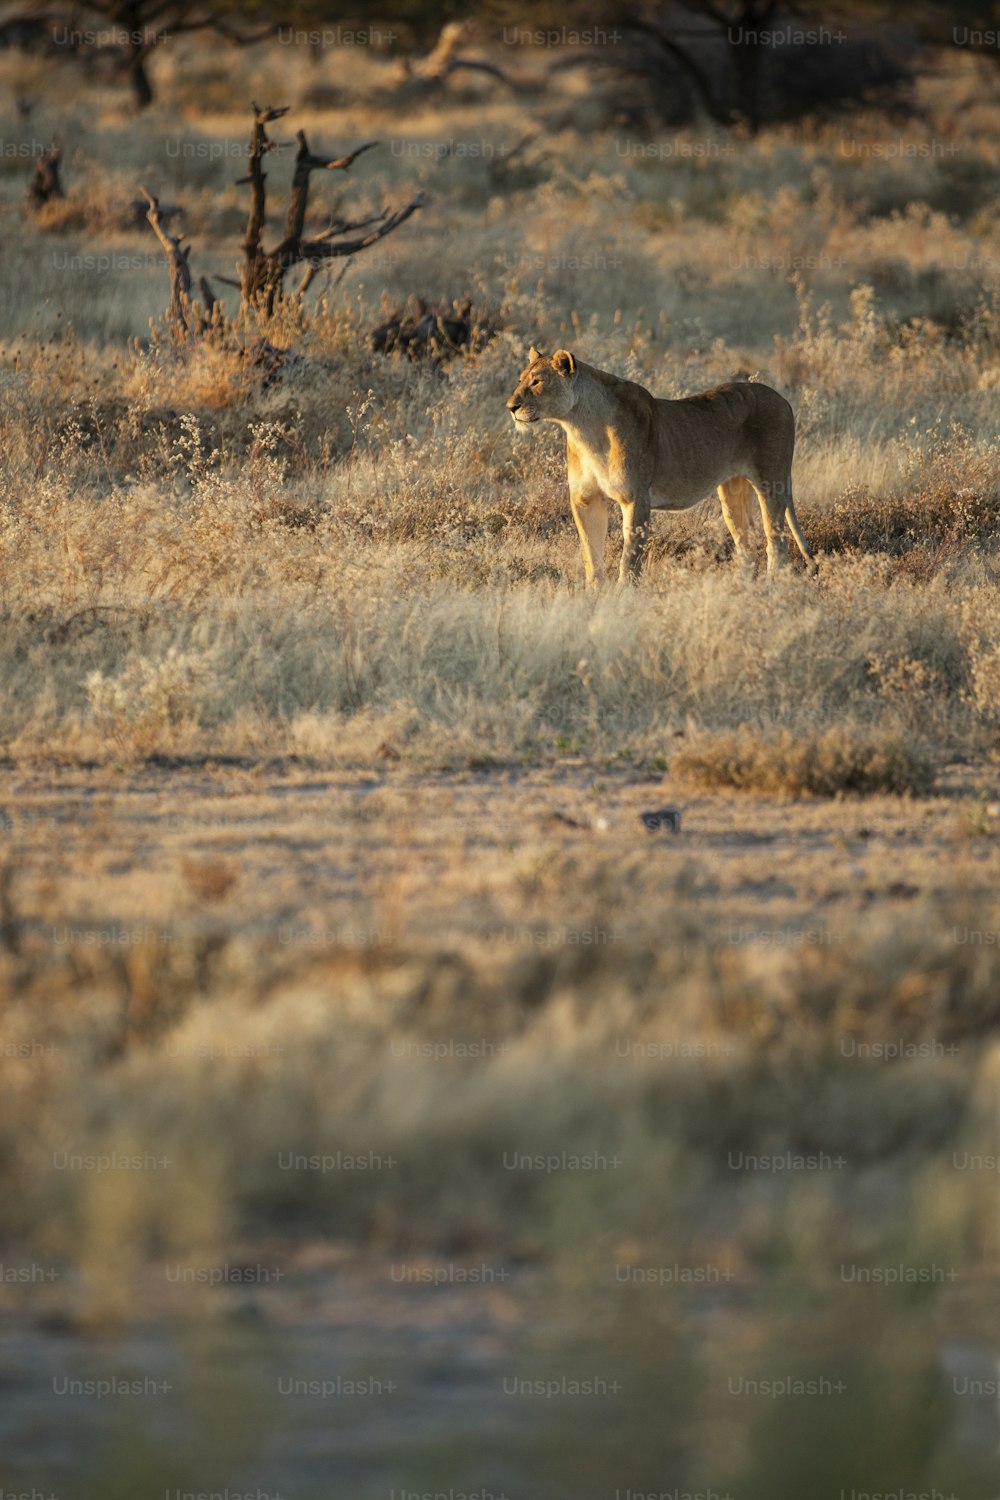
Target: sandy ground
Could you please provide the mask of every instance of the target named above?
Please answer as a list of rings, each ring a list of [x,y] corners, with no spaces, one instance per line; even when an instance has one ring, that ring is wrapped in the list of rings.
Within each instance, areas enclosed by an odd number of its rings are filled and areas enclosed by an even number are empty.
[[[932,797],[781,801],[735,793],[705,793],[666,778],[567,762],[546,770],[416,773],[395,766],[380,772],[314,770],[297,765],[168,767],[137,770],[20,768],[0,776],[0,821],[18,915],[29,927],[62,942],[112,945],[138,927],[209,921],[220,931],[275,935],[282,945],[389,944],[402,940],[438,948],[502,936],[528,944],[622,942],[631,919],[629,889],[635,890],[644,917],[680,891],[692,898],[719,940],[766,945],[848,942],[858,915],[873,906],[904,909],[929,898],[989,896],[1000,881],[1000,777],[994,767],[953,766],[945,770]],[[597,867],[622,870],[621,888],[604,883],[608,925],[590,921],[602,909],[591,879]],[[680,812],[680,832],[646,829],[641,814],[666,807]],[[575,890],[546,880],[546,864],[569,859],[579,868]]]

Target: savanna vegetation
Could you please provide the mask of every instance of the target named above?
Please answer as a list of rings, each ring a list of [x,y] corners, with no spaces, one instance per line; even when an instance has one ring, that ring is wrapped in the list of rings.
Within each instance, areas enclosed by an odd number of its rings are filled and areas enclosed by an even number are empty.
[[[632,1493],[983,1492],[996,1483],[994,1415],[967,1387],[993,1368],[988,1318],[996,1296],[999,728],[1000,73],[979,46],[926,47],[889,88],[793,119],[694,107],[685,124],[624,106],[620,71],[576,48],[515,44],[486,16],[461,45],[480,63],[428,80],[389,47],[273,39],[233,50],[182,33],[144,55],[153,95],[138,115],[127,81],[39,51],[1,54],[0,274],[0,820],[1,1298],[13,1329],[0,1354],[15,1396],[3,1435],[4,1480],[80,1497],[253,1488],[299,1496],[488,1490],[566,1500]],[[504,406],[530,346],[563,347],[669,397],[744,374],[782,389],[797,410],[796,506],[821,572],[741,580],[715,499],[682,517],[661,516],[641,586],[585,592],[557,432],[516,437]],[[315,160],[296,250],[365,235],[419,201],[391,233],[352,254],[299,256],[267,297],[246,270],[252,104],[269,109],[264,252],[286,244],[300,129]],[[169,1384],[150,1398],[59,1394],[63,1380],[120,1377]],[[384,1400],[281,1387],[291,1379],[396,1382]],[[31,174],[56,137],[61,191],[27,197]],[[819,1381],[817,1396],[753,1392],[752,1381]],[[641,818],[668,805],[680,814],[677,833]],[[323,168],[375,140],[346,172]]]

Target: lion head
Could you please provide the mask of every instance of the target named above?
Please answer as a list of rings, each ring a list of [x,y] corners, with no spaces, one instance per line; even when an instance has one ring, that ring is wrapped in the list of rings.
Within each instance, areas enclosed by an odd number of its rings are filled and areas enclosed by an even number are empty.
[[[566,350],[558,350],[550,357],[544,357],[533,346],[529,353],[529,362],[507,404],[514,421],[521,428],[543,419],[558,419],[567,415],[575,404],[574,379],[577,367],[574,356]]]

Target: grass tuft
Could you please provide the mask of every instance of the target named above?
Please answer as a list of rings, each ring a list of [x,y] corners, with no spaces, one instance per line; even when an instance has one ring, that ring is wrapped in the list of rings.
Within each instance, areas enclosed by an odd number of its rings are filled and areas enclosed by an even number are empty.
[[[934,785],[935,767],[924,752],[898,734],[849,726],[836,726],[816,735],[798,734],[786,729],[762,732],[746,727],[705,737],[672,758],[671,771],[703,787],[732,787],[765,795],[802,796],[870,795],[881,793],[913,796],[926,795]]]

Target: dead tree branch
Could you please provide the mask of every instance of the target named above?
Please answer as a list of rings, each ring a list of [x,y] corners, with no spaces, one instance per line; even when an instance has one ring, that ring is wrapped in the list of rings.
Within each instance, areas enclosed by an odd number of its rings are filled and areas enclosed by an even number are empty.
[[[462,69],[483,72],[505,83],[511,82],[502,68],[485,57],[470,56],[459,49],[475,37],[475,25],[467,21],[451,21],[443,26],[437,42],[431,52],[423,57],[403,60],[401,81],[411,87],[436,88],[443,84],[452,73]]]
[[[190,248],[182,245],[181,236],[170,233],[161,221],[159,200],[142,186],[141,190],[149,206],[146,217],[168,257],[170,272],[171,293],[168,316],[183,331],[189,331],[189,319],[192,314],[191,299],[191,275],[188,263]]]
[[[357,219],[335,217],[323,228],[307,234],[307,222],[312,174],[318,171],[346,171],[362,155],[380,143],[369,141],[340,156],[329,156],[312,152],[304,131],[297,131],[298,145],[281,240],[271,251],[262,244],[267,225],[267,188],[266,157],[279,145],[268,136],[268,126],[287,115],[288,107],[263,107],[254,102],[247,174],[238,181],[249,188],[249,204],[238,280],[223,275],[217,278],[221,283],[239,288],[242,313],[254,308],[270,316],[284,295],[284,278],[293,265],[305,263],[305,270],[295,295],[300,296],[307,290],[320,266],[331,259],[352,257],[395,231],[423,205],[421,195],[393,213],[388,209]],[[221,307],[205,277],[199,279],[203,311],[191,299],[190,247],[168,229],[169,210],[144,188],[140,189],[148,206],[146,217],[169,259],[171,295],[168,317],[178,331],[199,333],[223,320]]]

